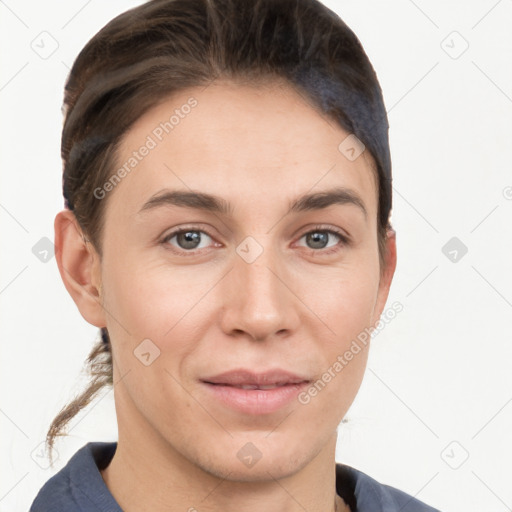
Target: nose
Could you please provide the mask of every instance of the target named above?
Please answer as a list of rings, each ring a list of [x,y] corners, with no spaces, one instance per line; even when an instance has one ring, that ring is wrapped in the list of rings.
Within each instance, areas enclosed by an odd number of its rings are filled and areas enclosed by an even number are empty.
[[[228,334],[260,341],[277,336],[288,336],[297,329],[300,319],[300,301],[293,293],[294,285],[292,275],[282,255],[268,243],[263,242],[264,237],[254,237],[250,243],[237,248],[232,269],[223,281],[223,302],[221,324],[223,331]]]

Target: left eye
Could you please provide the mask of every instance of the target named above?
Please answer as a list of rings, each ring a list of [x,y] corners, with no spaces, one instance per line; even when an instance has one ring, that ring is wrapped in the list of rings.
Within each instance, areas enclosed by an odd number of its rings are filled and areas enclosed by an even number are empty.
[[[304,234],[300,239],[306,238],[306,243],[312,244],[307,247],[309,248],[314,249],[324,249],[334,247],[338,245],[340,241],[347,244],[347,239],[343,235],[332,230],[322,229],[316,229]],[[336,240],[332,245],[328,245],[329,236],[334,236]]]

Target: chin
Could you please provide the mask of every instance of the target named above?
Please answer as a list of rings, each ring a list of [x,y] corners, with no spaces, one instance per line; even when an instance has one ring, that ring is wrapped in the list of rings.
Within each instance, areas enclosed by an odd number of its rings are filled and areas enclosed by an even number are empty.
[[[312,448],[310,457],[302,444],[295,443],[290,439],[288,443],[284,443],[276,437],[273,443],[270,437],[265,437],[269,433],[245,433],[231,438],[229,447],[221,446],[209,453],[205,460],[205,452],[199,454],[198,466],[205,471],[219,478],[234,482],[256,482],[289,477],[301,470],[316,455]]]

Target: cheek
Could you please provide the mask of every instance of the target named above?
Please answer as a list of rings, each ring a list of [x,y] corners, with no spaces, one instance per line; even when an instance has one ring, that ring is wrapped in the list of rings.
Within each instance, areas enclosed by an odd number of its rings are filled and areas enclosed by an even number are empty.
[[[336,340],[335,344],[338,349],[371,325],[374,308],[376,304],[378,288],[378,273],[370,266],[362,264],[339,269],[335,272],[303,281],[300,290],[300,296],[311,311],[317,318],[323,321],[330,334],[329,338]]]
[[[339,413],[344,413],[356,395],[364,375],[371,338],[372,318],[378,292],[378,272],[367,262],[361,261],[360,265],[338,271],[336,276],[319,281],[324,286],[308,287],[303,289],[306,304],[312,304],[311,310],[321,322],[316,322],[318,328],[313,335],[318,353],[322,355],[322,373],[318,377],[317,385],[311,388],[304,398],[304,404],[314,400],[318,407],[324,408],[327,415],[329,407],[339,408]],[[317,400],[317,395],[322,397]]]
[[[118,266],[110,266],[105,285],[106,293],[106,305],[114,318],[124,325],[134,340],[148,338],[161,339],[174,328],[201,299],[205,292],[194,272],[173,268],[160,264],[156,265],[147,261],[142,264],[125,258]]]
[[[370,325],[373,311],[375,306],[377,291],[377,285],[370,281],[362,279],[357,282],[352,281],[343,284],[343,289],[339,290],[335,300],[334,299],[331,314],[335,320],[335,331],[343,335],[344,339],[349,333],[352,338]]]
[[[178,404],[182,411],[187,411],[193,406],[192,399],[174,379],[181,380],[180,367],[194,349],[195,327],[190,323],[196,305],[205,291],[191,284],[184,274],[161,265],[157,266],[147,262],[143,265],[136,264],[126,257],[116,265],[105,266],[105,306],[110,314],[109,331],[114,342],[114,356],[119,378],[123,377],[123,387],[127,390],[126,401],[129,397],[148,420],[172,424],[173,411],[168,409],[168,403]],[[126,408],[134,407],[131,403]]]

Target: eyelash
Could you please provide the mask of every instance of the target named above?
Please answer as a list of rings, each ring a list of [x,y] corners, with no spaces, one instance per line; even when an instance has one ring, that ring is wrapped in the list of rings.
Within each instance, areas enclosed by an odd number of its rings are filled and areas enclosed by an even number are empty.
[[[320,225],[319,225],[301,235],[300,239],[309,234],[319,232],[323,232],[335,235],[340,239],[340,243],[336,244],[336,246],[326,249],[314,249],[306,248],[313,252],[321,253],[325,255],[335,253],[341,250],[341,246],[348,246],[351,244],[351,240],[339,230],[332,228],[328,229]],[[169,247],[168,243],[171,239],[180,234],[186,232],[197,232],[204,233],[213,239],[214,237],[208,233],[208,231],[194,227],[184,227],[176,230],[170,233],[163,238],[160,243],[165,246]],[[188,256],[194,256],[203,249],[188,251],[183,249],[179,250],[172,248],[170,250],[175,253],[181,255],[184,253]]]

